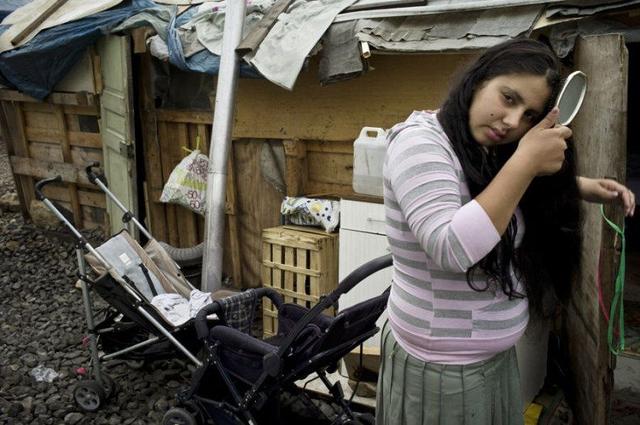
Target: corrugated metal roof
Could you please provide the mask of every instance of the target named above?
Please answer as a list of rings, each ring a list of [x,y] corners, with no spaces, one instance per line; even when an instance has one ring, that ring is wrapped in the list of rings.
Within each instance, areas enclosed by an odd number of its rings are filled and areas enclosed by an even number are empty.
[[[340,22],[357,19],[362,19],[385,18],[407,16],[417,16],[448,13],[461,12],[484,11],[490,9],[503,9],[515,7],[535,5],[544,5],[566,3],[566,0],[547,0],[543,1],[539,0],[428,0],[427,5],[369,10],[354,12],[350,12],[339,14],[334,22]]]
[[[361,20],[356,24],[358,40],[367,42],[377,50],[409,53],[443,51],[455,51],[486,48],[528,32],[533,26],[543,10],[543,4],[526,6],[458,13],[445,13],[430,15],[397,17],[378,20],[366,19]]]

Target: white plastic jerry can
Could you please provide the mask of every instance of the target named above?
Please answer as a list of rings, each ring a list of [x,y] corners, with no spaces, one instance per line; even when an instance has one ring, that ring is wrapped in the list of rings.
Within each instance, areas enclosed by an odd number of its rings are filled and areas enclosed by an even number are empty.
[[[386,145],[386,132],[384,129],[375,127],[363,127],[359,136],[354,143],[353,189],[357,193],[376,196],[383,196],[383,165],[385,157]]]

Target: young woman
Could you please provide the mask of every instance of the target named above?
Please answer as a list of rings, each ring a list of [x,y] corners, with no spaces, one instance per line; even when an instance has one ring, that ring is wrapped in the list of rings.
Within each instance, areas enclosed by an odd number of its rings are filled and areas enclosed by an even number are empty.
[[[510,41],[487,50],[464,74],[438,112],[418,111],[390,131],[384,171],[387,233],[394,261],[392,288],[388,306],[389,320],[382,331],[382,361],[379,379],[376,421],[378,425],[417,424],[522,425],[523,420],[519,378],[514,346],[527,327],[530,313],[542,315],[558,302],[566,301],[570,292],[571,275],[580,265],[580,199],[596,202],[621,202],[627,215],[632,215],[636,199],[626,187],[612,180],[577,177],[571,129],[556,124],[558,110],[552,106],[560,86],[559,63],[553,52],[540,42],[524,39]]]

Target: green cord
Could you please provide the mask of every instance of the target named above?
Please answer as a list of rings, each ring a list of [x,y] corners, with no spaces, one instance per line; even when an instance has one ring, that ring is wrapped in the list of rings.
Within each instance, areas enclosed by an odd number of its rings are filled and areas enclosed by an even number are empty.
[[[620,354],[625,348],[624,329],[624,309],[623,296],[624,288],[625,266],[626,260],[625,253],[626,244],[624,232],[624,223],[622,229],[607,218],[604,212],[604,206],[600,206],[602,216],[605,221],[621,238],[621,252],[619,265],[617,275],[615,281],[615,287],[613,299],[611,304],[609,321],[608,326],[608,342],[609,350],[616,356]],[[617,309],[618,311],[618,322],[619,338],[617,344],[614,344],[614,338],[615,314]]]

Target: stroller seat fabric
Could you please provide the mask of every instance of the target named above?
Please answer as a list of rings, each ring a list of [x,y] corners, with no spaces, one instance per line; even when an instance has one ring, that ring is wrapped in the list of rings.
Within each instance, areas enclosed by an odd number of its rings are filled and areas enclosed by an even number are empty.
[[[190,286],[173,262],[155,240],[151,240],[144,249],[130,235],[127,231],[123,230],[95,249],[112,267],[110,273],[123,277],[149,305],[151,305],[164,321],[173,327],[181,326],[193,318],[201,308],[212,302],[210,294],[202,292]],[[96,272],[104,274],[107,270],[91,253],[86,255],[88,262]]]

